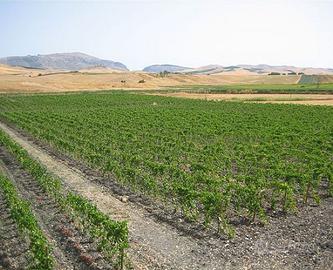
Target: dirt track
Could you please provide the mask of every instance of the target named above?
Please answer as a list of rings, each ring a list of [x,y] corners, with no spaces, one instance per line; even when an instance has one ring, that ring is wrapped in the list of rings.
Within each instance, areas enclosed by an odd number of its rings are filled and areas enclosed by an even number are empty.
[[[66,162],[49,153],[22,134],[0,122],[0,127],[35,158],[45,165],[49,171],[61,178],[67,187],[94,201],[101,210],[116,219],[125,219],[129,221],[130,239],[131,248],[129,254],[136,269],[332,269],[333,257],[333,200],[329,198],[324,199],[320,207],[310,206],[301,209],[297,216],[289,216],[271,217],[268,225],[264,227],[256,225],[241,225],[237,227],[237,234],[234,239],[228,240],[211,235],[200,239],[196,239],[189,235],[180,231],[172,226],[158,221],[146,210],[132,202],[123,203],[114,196],[109,189],[94,182],[87,173],[80,170],[73,161]]]

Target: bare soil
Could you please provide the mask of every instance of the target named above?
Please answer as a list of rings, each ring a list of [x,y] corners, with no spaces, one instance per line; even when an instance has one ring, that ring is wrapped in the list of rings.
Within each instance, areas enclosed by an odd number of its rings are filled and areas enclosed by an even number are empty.
[[[236,226],[237,234],[232,240],[222,236],[218,236],[209,230],[205,231],[199,226],[197,227],[179,217],[168,214],[163,208],[159,211],[152,201],[141,196],[135,195],[115,182],[111,176],[103,176],[98,172],[58,152],[47,145],[34,139],[23,132],[1,123],[0,127],[5,131],[33,157],[37,159],[45,165],[49,171],[61,178],[64,184],[69,188],[94,201],[99,209],[116,219],[125,219],[129,221],[130,239],[130,246],[129,255],[135,269],[332,269],[333,263],[333,198],[323,198],[320,206],[312,205],[301,207],[297,215],[273,215],[269,217],[269,223],[263,227],[257,224],[242,223]],[[128,195],[128,202],[123,202],[123,197]]]

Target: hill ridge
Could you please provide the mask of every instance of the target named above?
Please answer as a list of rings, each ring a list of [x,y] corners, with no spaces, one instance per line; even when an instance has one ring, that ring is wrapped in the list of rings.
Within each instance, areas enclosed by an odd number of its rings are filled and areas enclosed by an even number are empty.
[[[62,53],[42,54],[22,56],[12,56],[0,58],[0,64],[5,64],[11,66],[17,66],[31,68],[55,69],[68,70],[78,70],[86,68],[97,67],[103,67],[115,69],[120,70],[128,71],[128,68],[123,63],[110,60],[101,59],[84,53],[78,52],[72,52],[68,53]]]

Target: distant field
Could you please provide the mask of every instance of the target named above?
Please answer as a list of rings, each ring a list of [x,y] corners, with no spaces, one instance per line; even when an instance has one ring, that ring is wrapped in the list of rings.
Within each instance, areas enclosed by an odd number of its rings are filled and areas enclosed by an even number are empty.
[[[333,83],[324,83],[316,84],[310,83],[308,84],[248,84],[216,85],[202,85],[178,86],[170,87],[162,91],[169,92],[175,92],[180,91],[184,92],[207,93],[266,93],[271,94],[278,93],[280,94],[285,93],[300,93],[311,94],[309,93],[332,94],[333,92]]]
[[[325,192],[333,193],[332,170],[332,147],[333,107],[324,107],[221,102],[173,98],[110,92],[112,93],[94,94],[90,93],[65,95],[0,96],[0,117],[18,126],[43,141],[103,172],[112,173],[120,183],[145,193],[181,212],[192,220],[203,221],[206,225],[215,224],[227,234],[233,234],[232,223],[243,219],[265,222],[268,212],[272,209],[288,212],[296,210],[300,202],[320,202],[320,186],[325,185]]]
[[[320,93],[312,94],[302,94],[291,92],[290,94],[270,93],[215,93],[193,92],[156,92],[156,91],[152,93],[150,92],[145,92],[145,94],[152,95],[181,98],[194,99],[213,100],[218,101],[233,101],[254,102],[281,103],[317,105],[333,105],[333,94],[318,94]]]
[[[156,95],[194,99],[216,100],[237,101],[262,102],[279,103],[286,103],[316,105],[333,105],[333,83],[319,83],[289,84],[262,84],[242,84],[220,85],[198,85],[178,86],[168,87],[161,90],[155,90],[144,91],[144,93]],[[329,80],[325,76],[321,76],[326,80]],[[307,78],[311,78],[314,76],[307,76]]]

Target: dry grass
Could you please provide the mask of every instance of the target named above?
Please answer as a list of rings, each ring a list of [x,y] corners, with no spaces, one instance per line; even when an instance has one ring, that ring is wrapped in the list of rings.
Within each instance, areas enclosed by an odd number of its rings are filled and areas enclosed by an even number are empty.
[[[72,73],[64,71],[53,71],[18,68],[10,68],[10,72],[4,68],[0,70],[0,92],[46,92],[69,91],[96,90],[119,89],[160,89],[164,87],[171,86],[198,85],[217,85],[240,84],[256,84],[260,83],[265,84],[290,84],[297,83],[299,76],[277,76],[255,75],[196,75],[174,74],[165,77],[161,77],[157,74],[152,74],[141,72],[115,72],[111,70],[100,70],[98,69],[84,70],[80,72]],[[140,80],[144,80],[144,83],[139,83]]]
[[[13,67],[1,64],[0,65],[0,75],[19,75],[17,74],[23,75],[28,74],[33,71],[25,68],[17,67]]]

